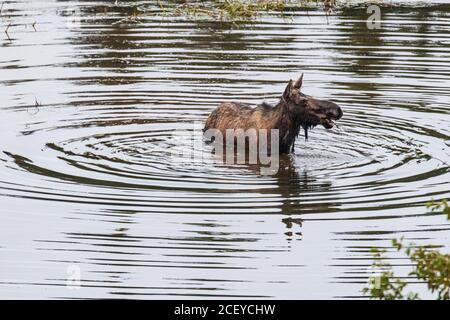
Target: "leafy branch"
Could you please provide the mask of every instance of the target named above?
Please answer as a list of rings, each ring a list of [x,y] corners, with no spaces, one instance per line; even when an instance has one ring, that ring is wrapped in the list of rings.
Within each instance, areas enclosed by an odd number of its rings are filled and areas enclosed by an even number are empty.
[[[404,251],[414,266],[409,275],[425,282],[431,293],[437,294],[437,300],[450,300],[450,255],[431,249],[434,246],[417,246],[412,243],[405,245],[402,237],[400,240],[394,239],[392,242],[393,247],[400,251]],[[419,294],[411,292],[407,294],[404,293],[407,283],[394,275],[391,265],[383,262],[383,254],[386,250],[374,249],[372,250],[374,261],[371,267],[384,270],[380,275],[370,277],[367,286],[363,289],[363,293],[373,299],[388,300],[411,299],[419,299]],[[441,212],[447,215],[447,219],[450,219],[450,209],[447,199],[439,202],[431,202],[427,204],[427,208],[434,212]]]

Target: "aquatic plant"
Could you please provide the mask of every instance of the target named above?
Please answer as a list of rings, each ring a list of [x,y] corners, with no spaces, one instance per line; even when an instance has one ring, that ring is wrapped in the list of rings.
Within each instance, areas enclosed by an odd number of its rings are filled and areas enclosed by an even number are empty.
[[[271,12],[275,12],[283,14],[292,9],[302,7],[313,4],[316,5],[323,3],[324,8],[330,10],[335,4],[334,0],[258,0],[254,1],[246,0],[222,0],[218,1],[187,1],[181,4],[172,2],[172,5],[163,5],[161,1],[158,2],[162,10],[166,12],[174,11],[176,15],[182,15],[190,17],[208,17],[223,21],[246,21],[253,20],[264,13]]]

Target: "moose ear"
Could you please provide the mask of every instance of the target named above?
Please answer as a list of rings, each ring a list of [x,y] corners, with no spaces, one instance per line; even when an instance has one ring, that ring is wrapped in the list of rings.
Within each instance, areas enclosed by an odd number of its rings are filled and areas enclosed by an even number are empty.
[[[290,96],[292,88],[293,81],[291,80],[290,80],[284,91],[283,96],[283,98],[288,99]]]
[[[294,87],[294,88],[299,89],[302,87],[303,79],[303,72],[299,79],[295,82]]]

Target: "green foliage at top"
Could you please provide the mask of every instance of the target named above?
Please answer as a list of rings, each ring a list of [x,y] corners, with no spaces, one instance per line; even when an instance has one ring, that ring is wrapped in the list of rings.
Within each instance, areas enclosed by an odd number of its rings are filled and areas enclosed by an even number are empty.
[[[207,17],[222,21],[231,21],[236,22],[253,20],[258,17],[263,13],[272,11],[284,14],[289,8],[302,7],[309,3],[318,4],[318,3],[323,4],[324,8],[332,8],[334,5],[334,0],[220,0],[218,1],[187,1],[181,4],[176,4],[175,15],[182,15],[195,18],[202,17]],[[164,7],[161,1],[159,1],[160,7]]]

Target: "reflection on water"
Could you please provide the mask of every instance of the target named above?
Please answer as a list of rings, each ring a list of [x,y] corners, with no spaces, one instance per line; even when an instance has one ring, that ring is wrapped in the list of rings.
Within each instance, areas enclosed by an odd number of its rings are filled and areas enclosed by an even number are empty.
[[[291,23],[270,15],[246,27],[160,16],[154,3],[147,6],[150,12],[135,19],[123,19],[135,11],[129,4],[113,5],[106,1],[84,3],[61,1],[8,2],[0,22],[0,30],[13,21],[8,36],[0,41],[0,94],[1,108],[0,197],[2,201],[0,243],[0,293],[2,297],[66,298],[117,297],[153,298],[178,297],[252,297],[307,298],[361,297],[361,289],[371,271],[371,246],[390,248],[390,239],[402,236],[415,242],[448,245],[449,224],[440,216],[425,214],[424,201],[449,197],[449,109],[450,5],[383,9],[383,28],[367,31],[365,8],[344,9],[327,20],[321,11],[296,12]],[[206,150],[198,150],[205,161],[199,164],[174,161],[171,153],[178,143],[171,136],[178,130],[191,130],[193,123],[203,122],[211,110],[223,101],[272,102],[278,98],[288,79],[305,72],[305,93],[334,101],[343,107],[345,115],[337,129],[314,128],[309,139],[297,139],[296,154],[282,157],[278,174],[262,177],[257,167],[218,165]],[[79,267],[81,289],[67,288],[68,269]],[[400,273],[408,269],[401,257],[391,249],[388,256]],[[81,14],[78,26],[67,14],[68,8]],[[36,31],[29,27],[35,21]]]

